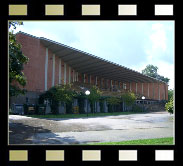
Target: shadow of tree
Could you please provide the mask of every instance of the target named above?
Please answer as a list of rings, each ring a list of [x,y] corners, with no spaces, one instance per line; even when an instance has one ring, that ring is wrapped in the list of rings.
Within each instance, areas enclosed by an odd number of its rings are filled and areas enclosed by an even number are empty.
[[[45,129],[42,127],[35,127],[21,123],[11,123],[13,122],[9,123],[9,143],[10,145],[15,144],[36,144],[34,145],[41,144],[48,144],[46,145],[53,144],[78,144],[80,143],[73,138],[75,137],[61,137],[60,134],[56,134],[47,129]]]

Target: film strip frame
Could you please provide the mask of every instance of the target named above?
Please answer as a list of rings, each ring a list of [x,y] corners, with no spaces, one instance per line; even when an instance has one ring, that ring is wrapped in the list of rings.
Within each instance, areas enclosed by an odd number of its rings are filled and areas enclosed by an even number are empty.
[[[99,165],[113,164],[111,165],[145,165],[149,164],[158,165],[179,165],[182,160],[181,156],[183,155],[182,144],[182,133],[179,132],[183,127],[175,128],[175,145],[157,146],[94,146],[96,145],[88,146],[67,146],[63,145],[57,146],[35,146],[37,145],[29,146],[8,145],[7,140],[7,122],[5,118],[8,115],[4,111],[1,115],[1,123],[3,127],[2,131],[3,137],[1,136],[2,149],[0,151],[0,162],[3,161],[8,165],[27,165],[31,166],[35,164],[40,165],[92,165],[94,164]],[[7,20],[83,20],[176,20],[176,9],[175,11],[176,4],[174,0],[155,0],[151,1],[143,0],[124,0],[119,1],[115,0],[111,3],[100,0],[83,0],[77,1],[55,0],[51,1],[47,0],[39,2],[33,2],[30,0],[21,0],[17,1],[13,0],[8,0],[5,9],[6,12],[2,14],[3,18],[2,25],[3,32],[7,32]],[[180,117],[183,114],[179,112],[175,114],[175,125],[178,126],[181,121]],[[4,33],[1,41],[7,40],[7,33]],[[2,53],[7,55],[7,50],[2,49]],[[6,110],[8,106],[2,106],[2,109]],[[4,78],[7,78],[6,74],[2,74]],[[2,58],[1,64],[6,58]],[[8,67],[3,64],[2,66]],[[3,86],[7,87],[4,83]],[[4,45],[0,46],[4,48]],[[5,95],[4,90],[3,95]]]

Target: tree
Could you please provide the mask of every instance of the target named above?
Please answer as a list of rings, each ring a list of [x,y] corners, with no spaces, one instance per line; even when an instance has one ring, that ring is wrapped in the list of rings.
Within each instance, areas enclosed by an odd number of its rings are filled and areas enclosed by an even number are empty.
[[[72,113],[72,102],[74,98],[75,96],[76,98],[77,93],[74,91],[72,89],[70,84],[66,84],[68,85],[59,85],[52,87],[47,91],[44,93],[40,95],[40,100],[41,98],[42,102],[46,99],[48,99],[49,100],[51,104],[50,103],[52,113],[54,114],[58,114],[59,113],[58,110],[59,102],[64,102],[66,105],[66,112],[68,113]]]
[[[136,99],[136,97],[134,93],[132,92],[127,92],[123,94],[122,93],[121,98],[123,102],[123,107],[125,111],[124,104],[124,102],[127,106],[131,106],[133,103],[134,105],[134,103]]]
[[[173,106],[174,101],[173,100],[173,95],[170,100],[169,99],[169,103],[168,101],[165,105],[166,112],[167,111],[171,114],[173,114],[174,109]]]
[[[108,98],[107,99],[107,103],[110,104],[111,108],[112,106],[112,112],[114,112],[114,107],[120,104],[121,101],[120,98],[112,96]]]
[[[148,64],[144,70],[142,70],[142,74],[144,74],[148,76],[152,77],[165,82],[168,83],[170,79],[166,77],[159,75],[157,71],[158,71],[158,67],[150,64],[149,65]]]
[[[168,101],[170,101],[170,100],[173,96],[173,92],[175,92],[171,89],[169,90],[168,91]]]
[[[92,112],[94,113],[94,103],[97,101],[99,101],[101,94],[100,90],[95,86],[93,86],[90,90],[90,95],[88,95],[88,100],[90,101],[91,107]]]
[[[25,89],[19,88],[22,86],[23,88],[26,84],[26,76],[25,78],[23,71],[22,73],[23,67],[23,65],[27,63],[28,62],[28,58],[25,56],[23,54],[21,50],[21,45],[17,43],[15,35],[13,32],[16,28],[17,25],[23,25],[23,22],[12,21],[12,23],[10,20],[9,25],[9,62],[9,93],[10,97],[12,96],[16,96],[20,94],[24,94],[26,91]],[[11,30],[12,28],[13,30]]]

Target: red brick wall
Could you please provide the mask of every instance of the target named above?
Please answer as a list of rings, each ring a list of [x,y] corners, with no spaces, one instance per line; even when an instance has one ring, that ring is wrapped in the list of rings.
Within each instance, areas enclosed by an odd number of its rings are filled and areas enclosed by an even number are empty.
[[[55,85],[58,85],[59,83],[59,57],[55,56]]]
[[[159,99],[158,87],[158,83],[154,83],[154,99],[157,100]]]
[[[50,89],[52,86],[52,79],[53,65],[53,55],[51,51],[49,49],[48,52],[48,66],[47,81],[47,89]]]
[[[131,83],[131,88],[132,92],[136,94],[136,83],[134,82]]]
[[[148,83],[143,83],[143,94],[147,99],[148,95]]]
[[[18,41],[22,46],[22,50],[23,54],[29,58],[29,60],[28,64],[24,65],[24,69],[23,71],[25,75],[27,78],[27,85],[24,87],[29,91],[44,91],[45,89],[45,65],[46,49],[42,44],[38,38],[36,38],[26,35],[20,33],[16,35],[17,42]],[[52,83],[53,63],[53,54],[49,49],[48,54],[48,64],[47,83],[47,87],[48,89],[52,87]],[[153,95],[153,83],[149,83],[149,98],[159,100],[158,83],[154,83],[154,98]],[[164,95],[168,100],[168,85],[163,83],[159,83],[160,93],[160,100],[164,99]],[[56,86],[59,82],[59,59],[55,54],[55,84]],[[148,83],[143,83],[143,95],[148,98]],[[62,63],[61,65],[62,71],[61,75],[62,85],[64,82],[64,62],[62,59]],[[138,94],[142,94],[142,83],[138,82],[137,91]],[[136,93],[136,84],[137,83],[133,82],[131,84],[131,88],[132,92]],[[68,84],[69,80],[69,65],[67,65],[67,73],[66,81]],[[90,76],[92,77],[91,82],[91,84],[95,85],[95,76]],[[111,86],[111,80],[107,79],[107,85],[109,89]],[[112,84],[117,86],[118,88],[118,81],[117,81],[112,80]],[[71,83],[73,79],[73,70],[71,67]],[[89,75],[85,74],[85,82],[88,83],[88,76]],[[101,78],[97,77],[97,82],[100,87],[100,83]],[[83,82],[80,72],[79,75],[79,82]],[[130,89],[130,83],[126,83],[127,90],[128,89]],[[123,82],[120,82],[120,87],[123,88]],[[103,79],[103,88],[105,85],[105,79]]]
[[[22,50],[23,54],[29,58],[29,62],[28,63],[24,65],[24,69],[23,71],[27,79],[27,83],[25,87],[28,91],[44,91],[44,83],[45,77],[44,73],[45,65],[45,60],[46,50],[41,44],[39,39],[31,37],[31,36],[24,35],[19,33],[19,34],[16,35],[17,42],[21,44],[22,46]]]
[[[137,92],[138,94],[142,94],[142,85],[139,81],[137,84]]]

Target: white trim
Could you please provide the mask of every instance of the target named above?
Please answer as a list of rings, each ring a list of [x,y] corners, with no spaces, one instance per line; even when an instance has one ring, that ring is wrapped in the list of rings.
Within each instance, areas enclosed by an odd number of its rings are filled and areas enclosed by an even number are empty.
[[[53,64],[52,71],[52,86],[54,86],[55,82],[55,54],[53,54],[53,58],[52,59],[53,63],[51,64]]]
[[[48,65],[48,48],[46,48],[46,52],[45,63],[45,91],[47,91],[47,79]]]
[[[61,63],[61,59],[59,59],[59,84],[61,84],[61,77],[62,73],[61,75],[62,68]]]

